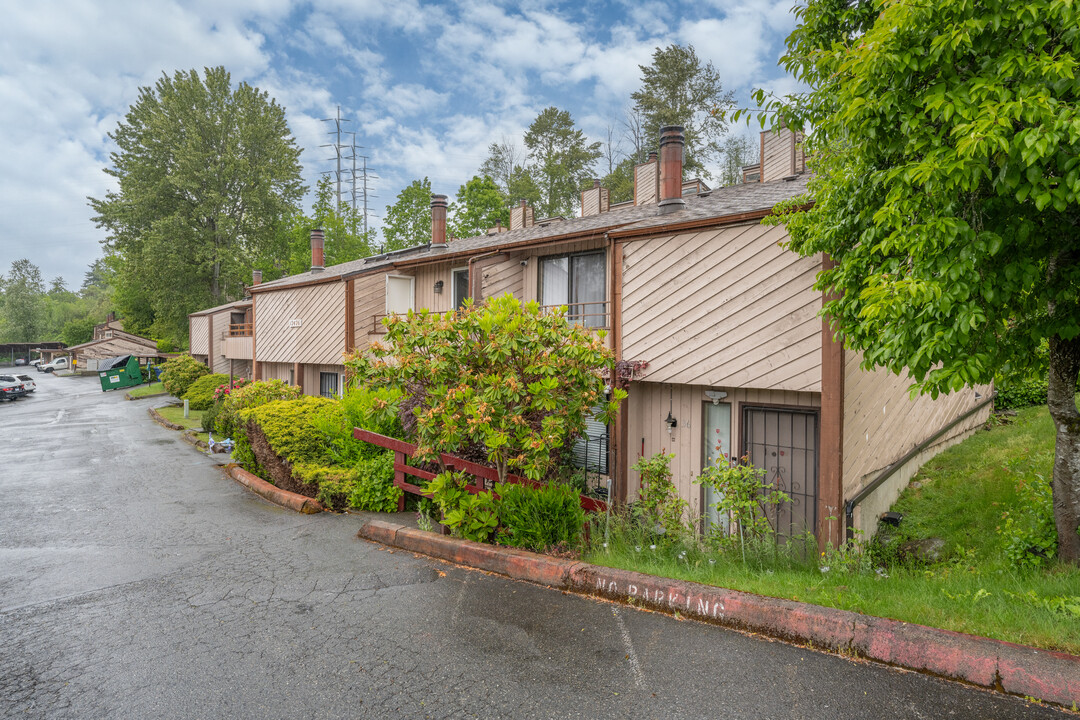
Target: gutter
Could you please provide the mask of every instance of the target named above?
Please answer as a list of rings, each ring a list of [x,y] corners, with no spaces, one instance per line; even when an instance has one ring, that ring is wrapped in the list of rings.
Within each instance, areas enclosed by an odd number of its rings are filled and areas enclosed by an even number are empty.
[[[910,460],[954,427],[970,417],[986,406],[993,402],[997,395],[996,391],[991,393],[988,397],[960,416],[951,421],[936,432],[918,444],[898,460],[892,463],[851,499],[844,503],[846,522],[845,541],[852,542],[854,534],[854,526],[853,515],[855,507],[868,497],[883,483],[893,475]]]

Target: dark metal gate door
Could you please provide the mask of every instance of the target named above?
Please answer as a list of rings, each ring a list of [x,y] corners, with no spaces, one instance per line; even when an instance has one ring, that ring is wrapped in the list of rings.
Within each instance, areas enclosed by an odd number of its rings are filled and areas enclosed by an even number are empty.
[[[818,419],[817,412],[755,407],[743,407],[743,453],[753,465],[766,471],[766,481],[789,495],[790,501],[781,504],[770,516],[770,521],[782,541],[816,530],[818,471]]]

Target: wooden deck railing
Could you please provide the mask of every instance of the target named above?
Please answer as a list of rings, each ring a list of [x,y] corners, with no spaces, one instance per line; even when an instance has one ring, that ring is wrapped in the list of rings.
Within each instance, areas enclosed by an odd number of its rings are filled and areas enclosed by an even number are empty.
[[[421,487],[408,481],[406,475],[428,481],[435,477],[434,473],[407,465],[407,459],[416,452],[417,445],[359,428],[354,428],[353,438],[395,451],[394,474],[394,485],[409,493],[426,497],[431,497]],[[467,484],[466,490],[473,495],[485,491],[485,481],[490,482],[492,486],[499,480],[497,470],[493,468],[447,454],[440,454],[440,460],[447,469],[465,472],[480,482]],[[605,512],[608,506],[602,501],[583,495],[580,498],[581,507],[588,512]],[[509,484],[523,484],[538,488],[544,483],[511,474],[506,478]],[[398,503],[398,512],[404,511],[405,499],[403,494]]]
[[[230,324],[228,336],[231,337],[248,337],[252,336],[253,324],[251,323],[241,323],[237,324]]]

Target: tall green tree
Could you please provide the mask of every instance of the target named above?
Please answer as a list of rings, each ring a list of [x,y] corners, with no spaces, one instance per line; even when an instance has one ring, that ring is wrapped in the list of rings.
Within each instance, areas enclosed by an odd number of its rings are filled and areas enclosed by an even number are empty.
[[[692,45],[682,46],[673,44],[665,48],[655,48],[650,66],[641,66],[641,87],[631,95],[641,119],[645,138],[654,145],[658,140],[660,128],[667,125],[680,125],[684,127],[685,141],[684,171],[688,174],[696,173],[704,177],[711,177],[705,165],[717,162],[721,153],[721,141],[727,130],[723,118],[725,113],[734,108],[733,92],[724,92],[719,74],[711,62],[702,64]]]
[[[187,313],[240,297],[256,259],[265,255],[266,247],[273,244],[305,191],[300,178],[299,150],[286,122],[284,109],[265,93],[243,82],[234,88],[224,67],[163,75],[153,87],[140,88],[138,99],[110,137],[118,145],[105,172],[117,180],[118,190],[108,192],[103,199],[89,198],[96,224],[109,232],[104,248],[117,259],[116,301],[129,327],[183,343],[187,334]]]
[[[372,240],[373,230],[365,234],[363,229],[362,214],[347,204],[338,206],[332,179],[324,175],[318,182],[315,198],[311,214],[297,213],[290,218],[284,229],[285,248],[259,260],[255,266],[262,271],[265,280],[308,271],[311,266],[310,233],[314,228],[322,229],[324,233],[324,265],[331,266],[369,256],[375,251],[375,244]]]
[[[39,268],[27,258],[14,260],[6,277],[0,277],[0,286],[3,301],[0,307],[0,335],[5,341],[23,343],[46,339],[39,336],[45,328],[47,314],[45,305],[46,291],[44,282]]]
[[[758,97],[794,127],[814,128],[807,141],[816,173],[809,185],[815,203],[809,211],[783,213],[796,251],[808,255],[825,252],[838,264],[820,274],[816,287],[838,293],[824,308],[848,348],[863,351],[866,366],[883,366],[896,373],[911,370],[917,391],[934,394],[992,380],[997,370],[1030,366],[1042,341],[1049,340],[1049,408],[1057,430],[1052,488],[1059,557],[1080,565],[1080,417],[1075,400],[1080,368],[1080,85],[1080,5],[1060,0],[858,0],[812,0],[798,12],[800,23],[789,39],[784,65],[811,88],[807,94],[783,99]]]
[[[539,218],[571,214],[579,200],[579,192],[594,175],[593,163],[601,156],[600,142],[589,143],[583,132],[576,128],[570,113],[552,106],[545,109],[538,115],[525,134],[524,141],[533,164],[533,175],[541,194],[536,208]]]
[[[382,230],[384,239],[382,251],[390,251],[424,244],[431,241],[431,198],[432,192],[430,180],[426,177],[421,180],[415,180],[399,193],[394,204],[387,207]]]
[[[759,153],[748,136],[741,135],[730,135],[724,140],[721,148],[720,171],[717,179],[724,186],[738,184],[743,182],[743,167],[755,162]]]
[[[509,210],[504,196],[492,178],[475,176],[460,187],[456,195],[457,202],[451,205],[450,233],[455,237],[462,238],[471,237],[483,234],[486,230],[501,222],[505,228],[509,223]]]
[[[505,205],[512,205],[523,199],[530,205],[535,207],[540,199],[540,192],[532,168],[528,165],[526,154],[510,140],[506,139],[500,142],[490,144],[488,156],[479,168],[478,176],[489,177],[494,181],[502,196]]]

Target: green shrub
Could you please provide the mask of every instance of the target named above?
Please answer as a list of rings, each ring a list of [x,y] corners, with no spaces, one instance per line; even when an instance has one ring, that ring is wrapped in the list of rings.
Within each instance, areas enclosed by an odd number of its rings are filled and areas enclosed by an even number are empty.
[[[633,507],[635,516],[667,542],[679,541],[689,530],[683,520],[688,508],[687,501],[679,497],[678,491],[672,481],[670,462],[674,454],[657,453],[648,458],[642,457],[631,468],[640,474],[641,483],[638,498]]]
[[[163,353],[171,353],[175,351],[176,347],[172,340],[165,339],[156,340],[156,344],[158,352]]]
[[[231,391],[223,401],[216,423],[216,430],[224,437],[232,437],[238,444],[243,436],[240,412],[277,400],[295,399],[302,395],[299,387],[289,385],[281,380],[270,380],[254,382]]]
[[[374,390],[362,387],[356,387],[348,390],[339,402],[340,413],[322,415],[311,419],[314,425],[326,439],[327,451],[335,464],[349,466],[381,454],[387,451],[381,447],[355,439],[352,430],[357,427],[392,437],[402,438],[404,432],[397,417],[397,410],[401,395],[400,391],[389,389]]]
[[[181,399],[193,383],[201,377],[210,373],[209,367],[188,355],[180,355],[165,362],[162,367],[161,379],[165,390]]]
[[[575,548],[579,545],[585,521],[585,513],[580,504],[580,495],[570,486],[554,483],[537,488],[516,484],[501,484],[496,486],[496,492],[499,496],[496,506],[500,527],[497,540],[503,544],[540,552],[553,547]]]
[[[488,491],[472,494],[467,491],[468,477],[465,473],[446,471],[438,475],[428,483],[427,488],[440,511],[443,523],[449,528],[454,536],[479,542],[486,542],[499,524],[493,492]]]
[[[296,464],[293,472],[305,482],[318,484],[318,499],[329,506],[340,509],[346,506],[372,512],[395,512],[402,491],[393,485],[394,452],[383,450],[348,467],[339,465]]]
[[[338,403],[330,398],[302,396],[291,400],[275,400],[241,412],[241,419],[256,424],[265,436],[274,452],[283,459],[294,465],[299,463],[332,464],[323,433],[316,428],[313,422],[318,417],[343,413]]]
[[[214,403],[214,391],[222,385],[227,385],[229,380],[228,374],[208,374],[202,376],[192,383],[182,398],[188,400],[190,409],[204,411],[209,409]]]
[[[996,385],[997,395],[994,405],[997,410],[1015,409],[1032,406],[1047,404],[1048,382],[1047,377],[1036,377],[1005,379],[999,380]]]
[[[215,432],[215,420],[220,412],[221,405],[221,401],[213,401],[203,414],[201,421],[202,423],[201,428],[203,432],[211,433]]]

